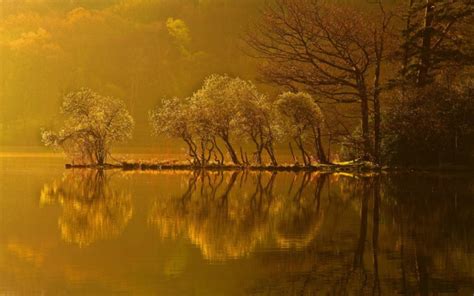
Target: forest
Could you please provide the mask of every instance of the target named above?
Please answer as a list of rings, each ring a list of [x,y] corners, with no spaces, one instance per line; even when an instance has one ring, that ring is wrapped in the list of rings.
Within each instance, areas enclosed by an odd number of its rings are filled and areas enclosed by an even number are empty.
[[[149,111],[150,132],[160,137],[181,139],[187,150],[186,160],[194,166],[205,167],[210,165],[277,166],[285,161],[303,167],[359,161],[376,165],[421,167],[472,166],[474,162],[474,106],[472,68],[474,59],[473,26],[473,3],[469,0],[411,0],[406,3],[373,2],[361,5],[323,2],[315,0],[278,0],[268,2],[256,19],[242,34],[246,54],[258,61],[258,81],[274,87],[274,92],[261,92],[254,82],[225,74],[210,74],[191,96],[162,98],[154,109]],[[65,120],[63,129],[56,132],[45,129],[42,133],[43,144],[63,148],[75,164],[106,164],[114,143],[131,139],[134,121],[122,100],[100,95],[89,89],[83,88],[65,95],[61,109]],[[290,160],[280,161],[278,152],[291,155]]]

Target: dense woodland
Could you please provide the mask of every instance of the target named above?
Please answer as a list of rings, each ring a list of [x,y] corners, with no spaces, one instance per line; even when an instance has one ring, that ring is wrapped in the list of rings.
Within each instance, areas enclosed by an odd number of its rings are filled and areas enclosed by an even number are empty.
[[[247,46],[245,52],[258,60],[261,81],[278,87],[280,94],[266,94],[258,90],[253,82],[226,75],[213,74],[206,78],[201,88],[188,97],[164,98],[149,114],[152,131],[157,135],[182,139],[187,148],[189,161],[196,166],[233,164],[238,165],[279,165],[276,148],[289,150],[294,163],[304,166],[354,160],[370,161],[377,164],[418,166],[469,165],[474,164],[474,103],[472,69],[474,59],[473,22],[474,4],[469,0],[411,0],[405,3],[368,2],[362,6],[309,0],[275,0],[268,3],[257,20],[249,26],[243,38]],[[87,88],[66,95],[61,111],[68,117],[65,128],[59,132],[43,131],[44,144],[62,147],[78,163],[106,163],[112,143],[131,138],[133,120],[121,101],[98,95]]]

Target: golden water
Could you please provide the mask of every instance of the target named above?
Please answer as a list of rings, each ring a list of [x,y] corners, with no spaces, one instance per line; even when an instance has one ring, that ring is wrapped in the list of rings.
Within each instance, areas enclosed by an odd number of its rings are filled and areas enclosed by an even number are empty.
[[[0,295],[321,295],[385,295],[404,294],[427,295],[439,293],[472,295],[474,288],[474,177],[466,175],[403,174],[391,175],[310,174],[241,172],[136,172],[81,170],[63,170],[63,159],[51,156],[39,157],[11,154],[0,157]]]

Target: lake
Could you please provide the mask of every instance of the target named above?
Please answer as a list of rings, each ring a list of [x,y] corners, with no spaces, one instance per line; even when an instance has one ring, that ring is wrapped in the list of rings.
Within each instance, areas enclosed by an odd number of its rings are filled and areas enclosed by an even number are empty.
[[[4,155],[0,159],[0,295],[329,295],[474,295],[474,176],[464,174],[442,174],[426,173],[366,175],[306,173],[153,171],[128,171],[64,170],[62,158],[49,154]]]

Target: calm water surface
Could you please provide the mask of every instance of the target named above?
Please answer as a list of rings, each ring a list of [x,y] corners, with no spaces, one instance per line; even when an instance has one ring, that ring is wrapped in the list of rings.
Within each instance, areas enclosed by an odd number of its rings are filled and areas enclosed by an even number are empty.
[[[62,158],[6,155],[0,158],[0,295],[294,295],[441,295],[474,295],[474,177],[467,175],[435,175],[431,174],[387,175],[311,174],[239,172],[214,173],[169,172],[135,172],[80,170],[64,170]]]

